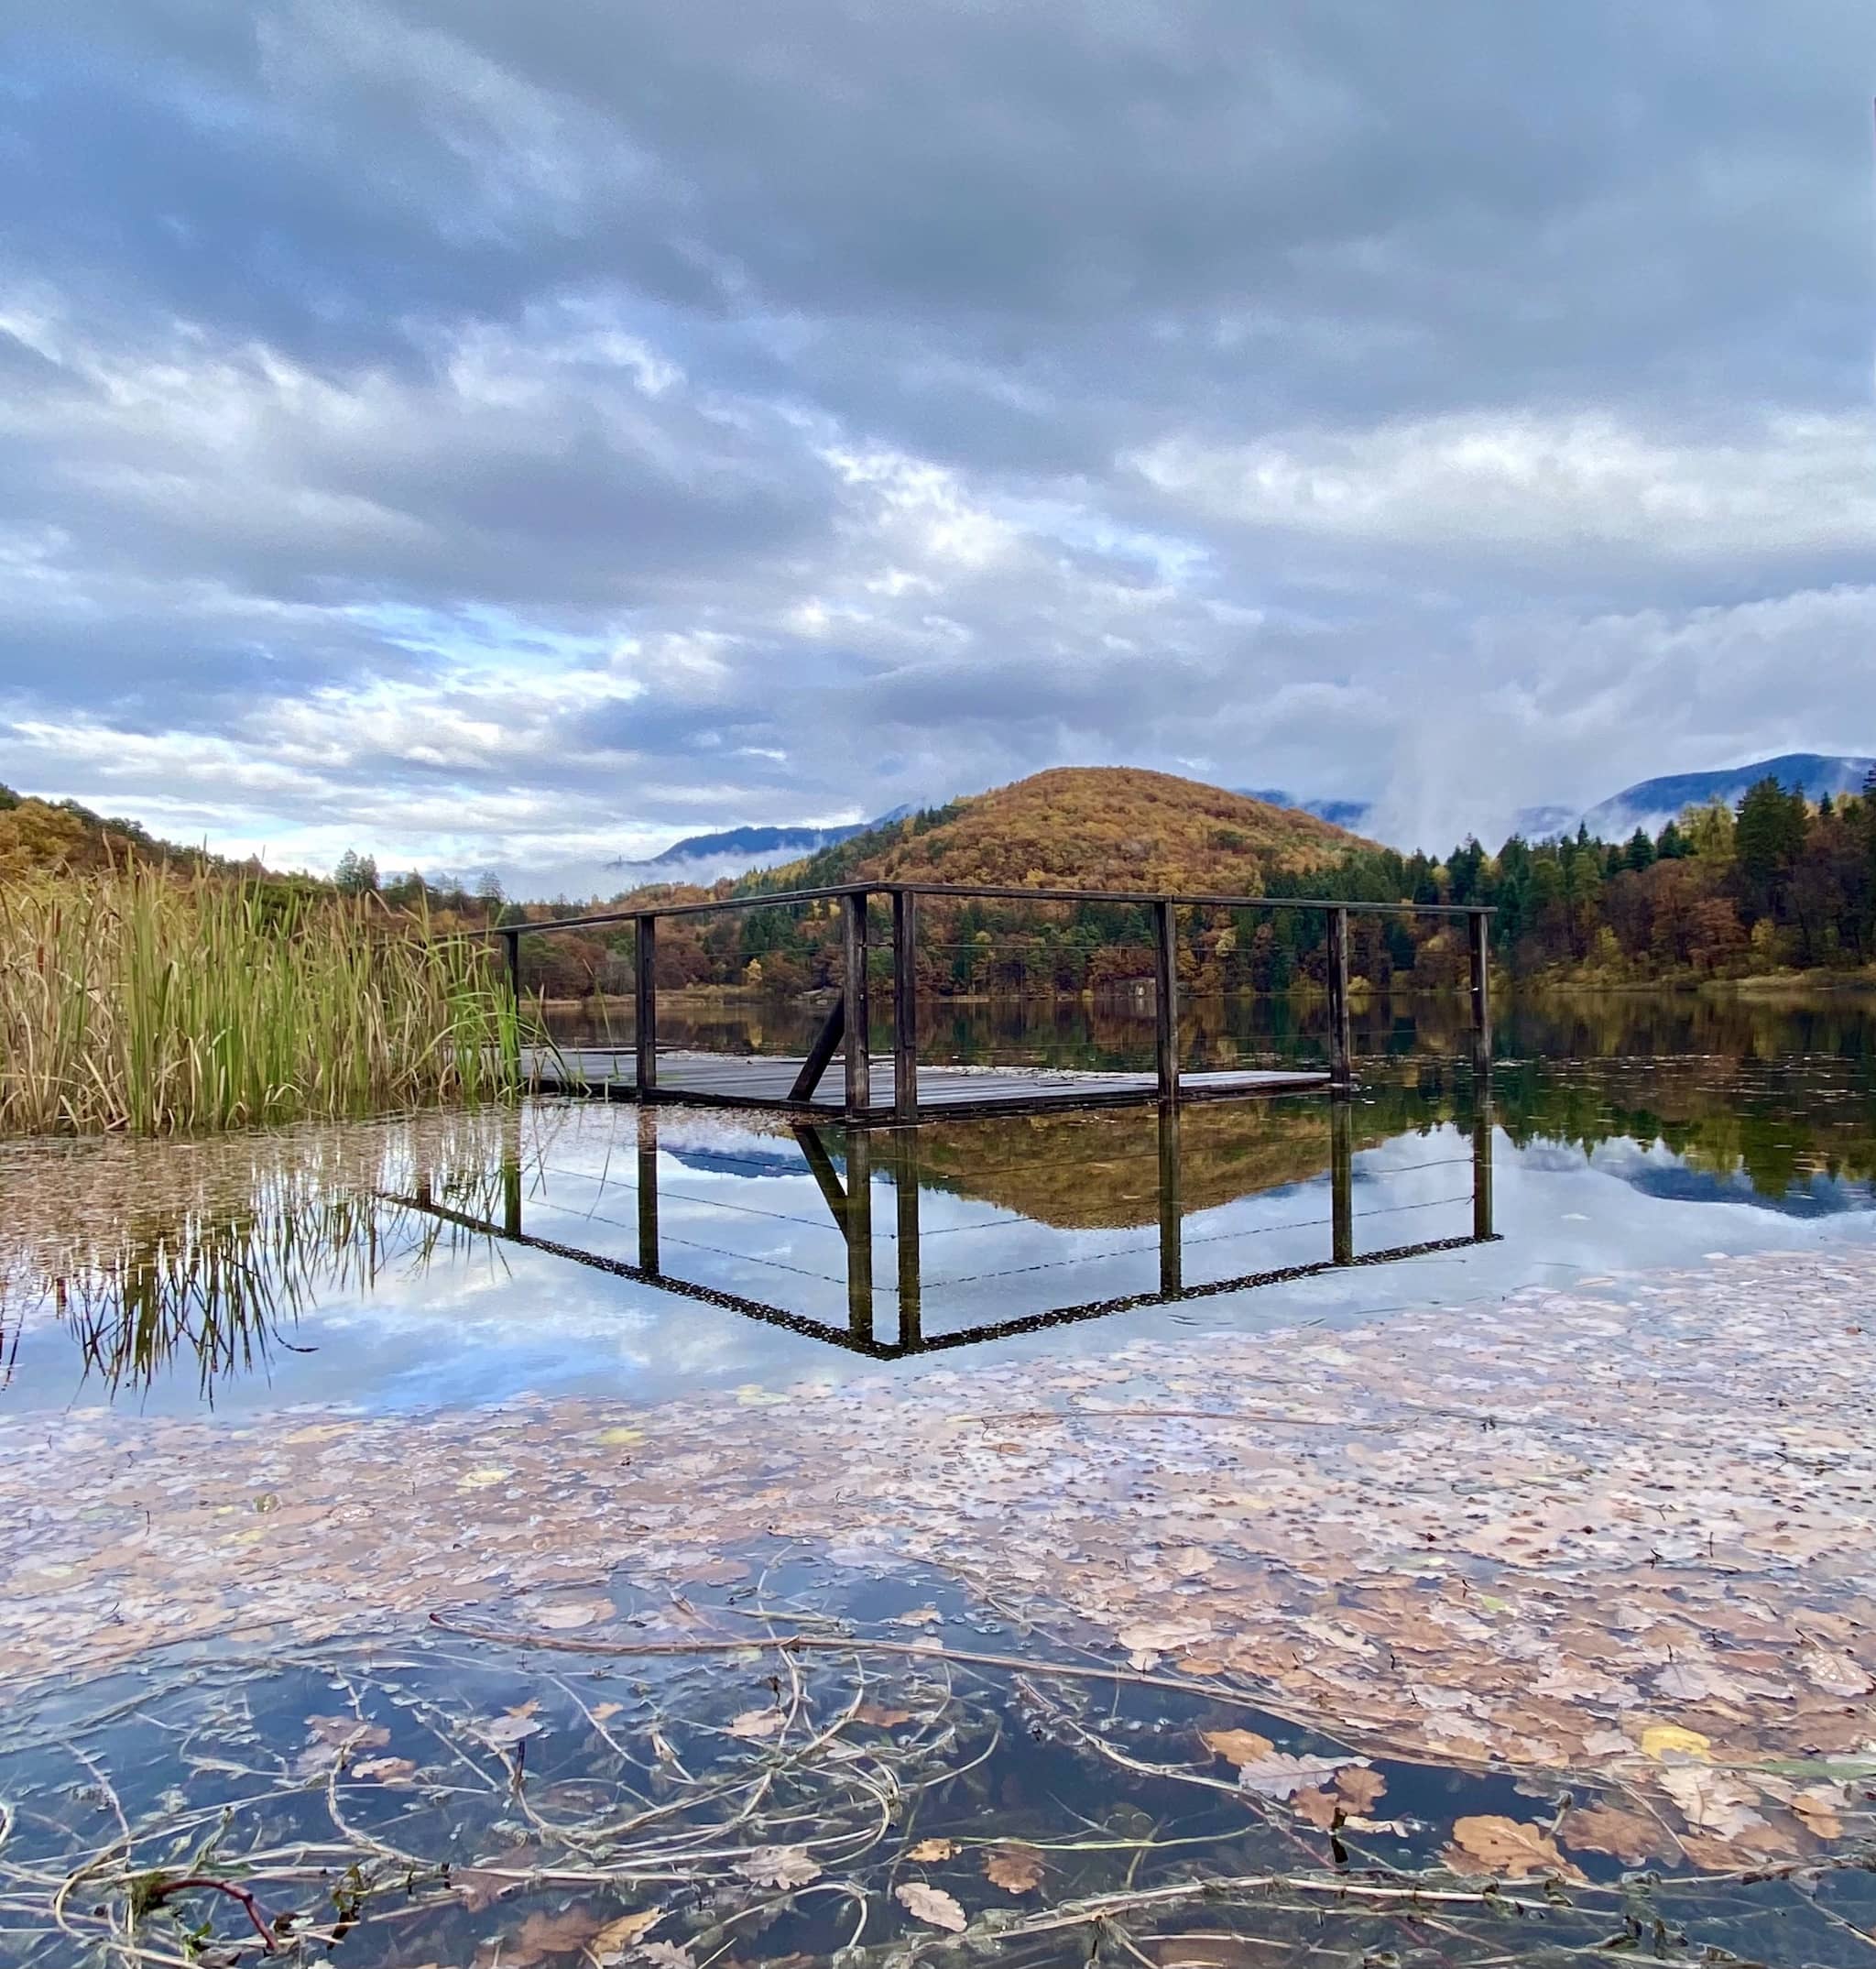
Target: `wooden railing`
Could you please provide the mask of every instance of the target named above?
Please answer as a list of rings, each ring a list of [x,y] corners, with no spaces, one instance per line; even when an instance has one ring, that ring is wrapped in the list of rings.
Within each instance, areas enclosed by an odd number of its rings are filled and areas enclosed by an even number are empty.
[[[895,1120],[918,1120],[916,937],[921,899],[1118,905],[1146,908],[1155,926],[1155,1069],[1160,1102],[1170,1109],[1179,1103],[1177,915],[1180,909],[1315,912],[1326,920],[1329,1084],[1341,1092],[1352,1086],[1348,924],[1352,914],[1429,916],[1463,920],[1467,924],[1469,988],[1476,1059],[1488,1068],[1490,1060],[1489,925],[1494,911],[1489,905],[1347,901],[1336,899],[875,881],[649,906],[493,928],[484,934],[506,938],[508,978],[518,1006],[521,999],[519,939],[523,936],[631,924],[634,927],[635,1077],[641,1094],[657,1088],[657,925],[663,919],[835,902],[840,905],[844,988],[814,1041],[792,1089],[793,1100],[810,1100],[837,1051],[844,1055],[845,1110],[855,1115],[871,1108],[867,943],[868,902],[875,895],[889,898]]]

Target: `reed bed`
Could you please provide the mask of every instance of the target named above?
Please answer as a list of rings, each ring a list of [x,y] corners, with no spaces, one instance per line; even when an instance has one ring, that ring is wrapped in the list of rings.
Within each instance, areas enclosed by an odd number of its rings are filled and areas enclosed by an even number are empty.
[[[287,891],[275,884],[130,865],[81,880],[33,878],[0,887],[0,1133],[203,1132],[308,1118],[339,1118],[431,1104],[510,1099],[522,1086],[522,1023],[493,952],[481,940],[431,936],[426,920],[396,916],[373,896],[351,899]]]

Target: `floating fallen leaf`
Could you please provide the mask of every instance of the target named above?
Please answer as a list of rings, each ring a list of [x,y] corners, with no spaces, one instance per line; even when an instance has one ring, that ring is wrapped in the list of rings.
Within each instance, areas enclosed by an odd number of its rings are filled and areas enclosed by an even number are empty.
[[[1206,1548],[1193,1547],[1175,1550],[1168,1555],[1168,1564],[1176,1577],[1196,1579],[1211,1572],[1217,1564],[1216,1555]]]
[[[942,1624],[943,1616],[936,1608],[929,1605],[891,1617],[886,1624],[913,1629],[924,1628]]]
[[[954,1857],[958,1850],[956,1842],[943,1838],[931,1838],[919,1843],[908,1850],[907,1858],[919,1862],[942,1862]]]
[[[1336,1773],[1334,1781],[1336,1790],[1352,1813],[1367,1813],[1386,1791],[1386,1778],[1369,1767],[1348,1766]]]
[[[606,1428],[599,1432],[596,1439],[602,1444],[610,1447],[624,1447],[633,1445],[645,1439],[646,1432],[640,1428],[626,1426],[619,1426]]]
[[[592,1706],[589,1713],[595,1723],[603,1723],[622,1712],[622,1705],[613,1701],[602,1701]]]
[[[597,1930],[586,1945],[589,1954],[605,1969],[621,1961],[663,1917],[663,1909],[646,1909],[616,1918]]]
[[[967,1919],[960,1904],[949,1894],[924,1882],[912,1881],[900,1884],[895,1890],[896,1898],[917,1919],[946,1932],[960,1933],[967,1927]]]
[[[1698,1733],[1674,1724],[1656,1723],[1645,1727],[1640,1734],[1639,1743],[1644,1754],[1658,1760],[1665,1760],[1672,1757],[1710,1759],[1711,1748],[1710,1740]]]
[[[777,1734],[783,1727],[786,1721],[785,1712],[777,1707],[749,1711],[737,1715],[727,1726],[728,1734],[744,1739],[759,1740]]]
[[[1290,1799],[1292,1809],[1307,1822],[1324,1831],[1332,1830],[1341,1810],[1340,1803],[1335,1796],[1314,1789],[1305,1789],[1296,1792]]]
[[[381,1747],[390,1742],[390,1731],[387,1727],[364,1723],[357,1717],[315,1715],[305,1718],[310,1734],[320,1742],[334,1748],[349,1745],[354,1751]]]
[[[478,1968],[534,1969],[534,1965],[590,1949],[600,1929],[596,1915],[576,1908],[554,1912],[540,1909],[529,1911],[514,1935],[485,1943],[476,1957]]]
[[[994,1885],[1015,1896],[1032,1891],[1041,1883],[1044,1869],[1042,1856],[1034,1847],[1020,1843],[1004,1843],[986,1849],[984,1869],[987,1879]]]
[[[1843,1801],[1841,1793],[1834,1788],[1813,1786],[1800,1792],[1791,1800],[1791,1810],[1817,1838],[1832,1841],[1841,1836],[1843,1829],[1839,1810]]]
[[[1303,1788],[1315,1786],[1325,1779],[1332,1779],[1339,1767],[1360,1759],[1346,1758],[1300,1757],[1282,1753],[1274,1752],[1238,1767],[1238,1781],[1240,1789],[1272,1799],[1286,1799]]]
[[[892,1728],[911,1721],[914,1712],[889,1708],[871,1702],[862,1702],[854,1712],[855,1721],[875,1727]]]
[[[809,1885],[821,1876],[822,1868],[801,1845],[759,1847],[734,1866],[736,1872],[758,1886],[790,1888]]]
[[[1608,1854],[1632,1866],[1653,1857],[1672,1857],[1672,1841],[1662,1826],[1644,1815],[1601,1803],[1567,1811],[1561,1823],[1560,1835],[1565,1843],[1576,1849]]]
[[[1692,1764],[1668,1767],[1660,1773],[1658,1782],[1692,1824],[1725,1838],[1732,1838],[1751,1827],[1763,1825],[1766,1820],[1757,1810],[1758,1793],[1736,1778],[1708,1766]]]
[[[469,1471],[457,1480],[457,1489],[464,1491],[473,1491],[489,1488],[508,1479],[513,1473],[511,1469],[489,1466]]]
[[[551,1631],[569,1630],[586,1626],[613,1617],[616,1610],[610,1600],[594,1600],[573,1603],[565,1603],[542,1609],[534,1616],[536,1625]]]
[[[1847,1697],[1864,1695],[1876,1688],[1876,1680],[1850,1656],[1840,1651],[1811,1650],[1800,1656],[1799,1667],[1815,1686],[1827,1693]]]
[[[1271,1755],[1276,1747],[1271,1740],[1256,1733],[1239,1729],[1201,1732],[1201,1742],[1216,1755],[1236,1765],[1254,1763]]]
[[[474,1726],[479,1735],[493,1747],[503,1748],[510,1747],[538,1733],[545,1726],[529,1717],[509,1714],[477,1723]]]
[[[541,1707],[538,1698],[530,1698],[518,1704],[507,1706],[504,1712],[511,1716],[525,1718],[536,1715]]]
[[[453,1869],[451,1878],[452,1887],[467,1910],[473,1913],[483,1911],[505,1895],[526,1884],[526,1877],[530,1868],[539,1864],[541,1856],[538,1848],[518,1845],[485,1862],[482,1866]]]
[[[636,1952],[639,1961],[657,1965],[657,1969],[695,1969],[693,1959],[685,1949],[667,1942],[656,1941],[641,1944]]]
[[[415,1774],[417,1767],[414,1760],[397,1757],[369,1758],[352,1767],[352,1775],[355,1778],[393,1786],[406,1786]]]
[[[1454,1821],[1448,1861],[1456,1872],[1500,1875],[1517,1878],[1535,1874],[1556,1875],[1573,1881],[1582,1882],[1584,1876],[1561,1854],[1551,1836],[1541,1828],[1500,1815],[1462,1816]]]

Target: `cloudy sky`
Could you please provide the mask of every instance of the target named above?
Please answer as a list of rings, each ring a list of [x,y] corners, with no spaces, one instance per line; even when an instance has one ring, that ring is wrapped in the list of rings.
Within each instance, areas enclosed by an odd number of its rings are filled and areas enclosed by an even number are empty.
[[[1873,28],[1866,1],[1162,0],[27,0],[6,10],[0,83],[0,780],[135,815],[163,833],[324,867],[342,850],[583,892],[605,859],[738,822],[836,822],[1072,762],[1123,762],[1377,803],[1377,831],[1439,845],[1536,802],[1587,804],[1636,778],[1801,748],[1876,751],[1876,420],[1871,411]]]

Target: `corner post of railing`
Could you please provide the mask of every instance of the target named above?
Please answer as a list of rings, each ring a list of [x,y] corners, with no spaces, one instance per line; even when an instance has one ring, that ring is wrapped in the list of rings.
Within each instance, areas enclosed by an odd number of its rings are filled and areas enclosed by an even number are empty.
[[[901,886],[891,890],[893,956],[894,1078],[894,1118],[903,1123],[916,1123],[919,1113],[918,1085],[918,1001],[916,934],[916,893]]]
[[[1352,1045],[1349,1008],[1348,912],[1339,905],[1327,912],[1327,946],[1328,1044],[1330,1081],[1334,1088],[1347,1089],[1352,1083]]]
[[[1156,1064],[1159,1099],[1162,1107],[1172,1108],[1179,1101],[1179,1029],[1177,921],[1173,900],[1162,896],[1152,902],[1155,928],[1155,981]]]
[[[849,1117],[864,1112],[871,1107],[868,1000],[868,987],[867,971],[868,891],[859,888],[844,896],[845,1080],[845,1106]]]
[[[656,1088],[656,915],[647,913],[635,918],[634,986],[635,997],[635,1063],[636,1087],[641,1098],[648,1096]]]
[[[519,1080],[521,1058],[521,1018],[520,931],[518,927],[504,929],[502,933],[506,948],[506,966],[510,1001],[511,1019],[505,1048],[508,1067]]]
[[[1474,911],[1468,920],[1470,990],[1475,1060],[1481,1073],[1489,1074],[1491,1061],[1492,1034],[1489,991],[1489,938],[1491,919],[1489,911]]]

